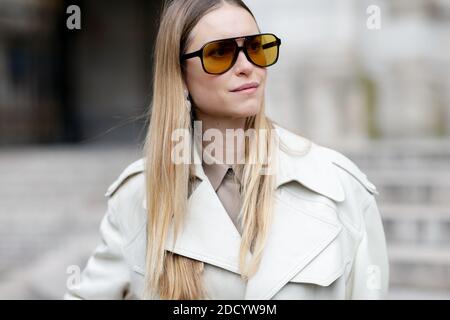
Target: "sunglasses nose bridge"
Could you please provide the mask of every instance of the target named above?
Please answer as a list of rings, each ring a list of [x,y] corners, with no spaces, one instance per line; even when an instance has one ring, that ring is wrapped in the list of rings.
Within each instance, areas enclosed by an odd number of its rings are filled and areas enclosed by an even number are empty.
[[[236,49],[236,56],[238,56],[241,51],[245,54],[244,46],[237,46]]]
[[[253,63],[247,53],[245,44],[244,42],[243,46],[236,46],[236,51],[235,56],[233,60],[234,60],[233,65],[237,63],[238,61],[241,50],[244,56],[245,62],[248,63],[253,64]]]

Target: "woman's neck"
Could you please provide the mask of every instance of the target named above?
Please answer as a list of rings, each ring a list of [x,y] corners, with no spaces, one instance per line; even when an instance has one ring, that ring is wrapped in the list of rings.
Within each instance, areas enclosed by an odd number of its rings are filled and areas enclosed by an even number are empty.
[[[196,121],[200,121],[202,136],[202,150],[208,147],[208,150],[214,149],[214,157],[221,162],[229,164],[237,164],[241,161],[243,161],[245,140],[245,128],[246,118],[238,118],[214,117],[204,114],[197,114],[197,118]],[[222,151],[222,159],[218,159],[220,158],[219,152]]]

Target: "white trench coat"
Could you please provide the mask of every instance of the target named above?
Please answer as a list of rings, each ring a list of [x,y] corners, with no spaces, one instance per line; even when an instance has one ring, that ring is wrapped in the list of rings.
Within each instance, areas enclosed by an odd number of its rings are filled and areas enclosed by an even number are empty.
[[[388,290],[389,272],[385,236],[375,197],[378,193],[375,187],[351,160],[334,150],[313,143],[310,150],[305,156],[291,155],[280,151],[277,166],[275,211],[272,225],[258,272],[246,282],[240,279],[238,264],[238,256],[241,237],[203,171],[196,151],[196,174],[199,183],[190,196],[185,226],[174,247],[171,232],[167,241],[166,250],[204,262],[203,281],[211,299],[385,299]],[[127,167],[107,190],[108,207],[100,226],[101,241],[95,249],[81,275],[81,282],[68,289],[64,297],[68,299],[141,299],[144,282],[146,246],[146,212],[144,172],[144,160],[140,159]],[[294,149],[301,149],[308,140],[276,125],[276,129],[281,140]]]

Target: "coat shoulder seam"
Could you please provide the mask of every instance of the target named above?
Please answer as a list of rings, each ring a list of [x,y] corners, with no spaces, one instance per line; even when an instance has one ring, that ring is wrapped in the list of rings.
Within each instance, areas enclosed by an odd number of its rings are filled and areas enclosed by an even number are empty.
[[[144,172],[145,168],[145,163],[143,159],[143,158],[140,159],[135,161],[127,166],[121,173],[118,177],[107,189],[106,194],[105,192],[105,197],[112,197],[115,192],[127,181],[132,177]]]
[[[330,158],[330,161],[337,167],[347,173],[357,181],[368,191],[373,195],[374,194],[378,195],[379,193],[375,185],[368,179],[366,174],[351,160],[338,151],[324,147],[322,148],[327,154]]]

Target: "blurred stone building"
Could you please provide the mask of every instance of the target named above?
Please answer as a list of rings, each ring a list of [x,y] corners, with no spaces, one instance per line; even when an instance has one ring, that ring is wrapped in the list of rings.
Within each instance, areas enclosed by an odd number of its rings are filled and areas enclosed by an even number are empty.
[[[450,11],[450,2],[443,0],[416,0],[412,1],[394,0],[339,0],[300,1],[286,0],[275,7],[271,1],[247,1],[254,10],[263,30],[277,33],[282,39],[281,56],[278,65],[269,71],[270,82],[268,88],[268,110],[275,118],[319,141],[334,143],[347,139],[380,138],[397,138],[450,137]],[[370,5],[379,6],[381,15],[381,29],[370,30],[366,25],[369,15],[366,11]]]
[[[398,0],[282,1],[281,5],[273,6],[273,2],[249,0],[248,4],[254,12],[262,29],[277,33],[283,40],[279,63],[269,71],[269,84],[267,90],[269,114],[292,129],[297,129],[316,140],[335,142],[346,139],[413,137],[448,137],[450,133],[450,96],[450,2],[443,0]],[[97,139],[129,141],[141,136],[142,121],[138,119],[150,102],[153,43],[162,1],[100,1],[0,0],[0,138],[0,144],[36,142],[58,142]],[[64,10],[72,3],[80,5],[82,16],[82,30],[68,30],[65,25],[68,15]],[[366,25],[368,17],[366,10],[369,5],[377,5],[381,10],[381,30],[369,30]]]

